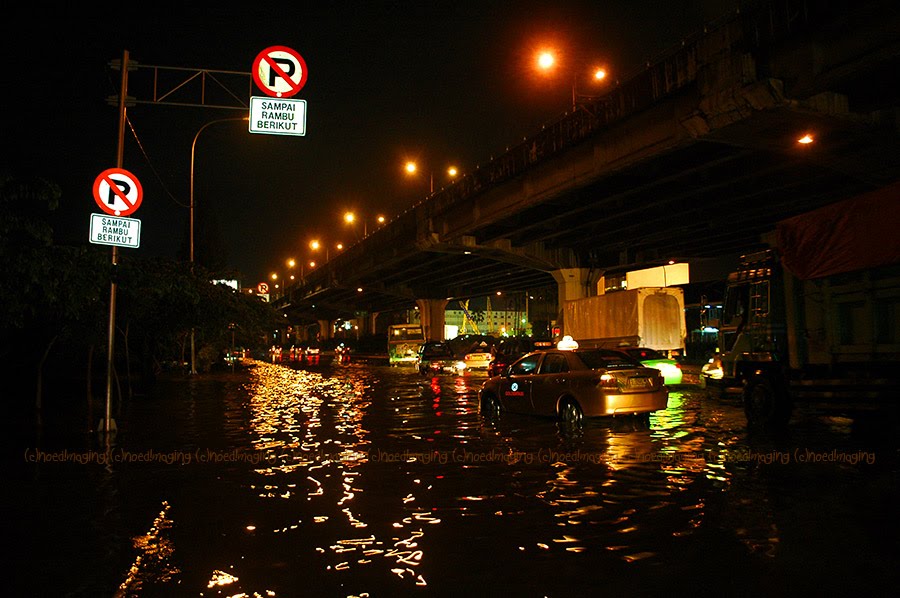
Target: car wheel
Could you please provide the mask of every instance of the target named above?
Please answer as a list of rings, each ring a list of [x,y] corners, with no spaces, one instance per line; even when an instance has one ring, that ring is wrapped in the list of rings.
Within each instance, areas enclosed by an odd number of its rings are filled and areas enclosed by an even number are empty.
[[[770,380],[762,378],[749,381],[744,388],[742,397],[749,428],[773,430],[785,427],[789,421],[791,410],[790,401],[785,389],[779,388]]]
[[[490,421],[495,421],[499,419],[501,412],[501,407],[499,401],[491,395],[486,395],[482,398],[481,407],[481,412],[484,418]]]
[[[580,431],[583,427],[583,413],[579,405],[575,402],[571,400],[565,400],[560,407],[559,414],[559,418],[564,428],[568,431]]]

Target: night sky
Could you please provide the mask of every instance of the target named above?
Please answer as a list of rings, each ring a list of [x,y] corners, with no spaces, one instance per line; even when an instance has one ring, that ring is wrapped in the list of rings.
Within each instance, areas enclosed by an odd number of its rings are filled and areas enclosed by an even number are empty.
[[[249,73],[255,57],[269,46],[282,45],[298,51],[308,66],[308,81],[294,98],[307,100],[307,134],[303,137],[251,134],[241,121],[212,124],[197,137],[195,165],[195,252],[202,236],[218,236],[216,261],[241,273],[242,286],[254,286],[274,271],[285,272],[287,259],[310,260],[309,240],[351,243],[363,230],[344,224],[343,212],[353,210],[373,228],[376,215],[395,216],[426,196],[432,171],[436,190],[446,183],[445,168],[453,163],[465,174],[571,108],[571,75],[596,60],[607,65],[610,86],[714,19],[734,11],[738,1],[640,0],[578,2],[484,1],[472,2],[355,2],[245,3],[236,8],[193,2],[190,8],[90,9],[22,10],[2,23],[4,74],[1,170],[22,177],[39,176],[61,185],[64,197],[53,221],[58,243],[88,245],[90,214],[100,212],[92,196],[92,183],[101,172],[116,165],[118,113],[105,99],[118,93],[119,75],[106,66],[126,51],[140,64]],[[131,217],[141,220],[141,248],[120,250],[122,255],[186,257],[189,222],[191,144],[201,127],[210,121],[245,116],[245,111],[140,104],[128,109],[123,167],[136,175],[144,188],[143,204]],[[537,49],[550,46],[560,51],[561,71],[555,78],[539,75],[533,65]],[[138,100],[147,100],[151,70],[132,72],[130,89]],[[406,159],[416,159],[423,171],[416,180],[402,170]],[[247,75],[242,100],[264,95]]]

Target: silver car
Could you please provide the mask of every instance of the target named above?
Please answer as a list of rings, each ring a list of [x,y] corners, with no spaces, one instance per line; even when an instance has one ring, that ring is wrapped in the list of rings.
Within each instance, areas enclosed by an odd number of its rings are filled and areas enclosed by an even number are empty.
[[[646,367],[618,351],[599,349],[581,349],[567,350],[551,349],[532,352],[515,361],[500,374],[485,381],[479,391],[479,402],[481,413],[490,419],[497,418],[503,412],[530,414],[557,418],[569,425],[581,425],[583,418],[590,417],[644,414],[667,408],[668,391],[659,369]]]

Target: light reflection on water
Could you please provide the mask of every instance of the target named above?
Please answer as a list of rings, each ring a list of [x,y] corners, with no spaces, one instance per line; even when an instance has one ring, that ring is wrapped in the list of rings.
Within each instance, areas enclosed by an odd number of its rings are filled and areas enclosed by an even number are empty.
[[[352,364],[303,368],[258,362],[245,376],[168,387],[151,401],[133,402],[121,423],[120,448],[192,451],[194,462],[182,466],[153,463],[114,467],[105,482],[118,488],[110,500],[124,515],[97,550],[118,552],[106,584],[124,596],[454,595],[492,591],[532,596],[595,593],[599,586],[611,591],[707,589],[698,593],[774,592],[788,582],[800,592],[814,589],[838,562],[845,566],[842,577],[828,580],[832,587],[896,582],[897,551],[888,552],[897,526],[884,528],[871,504],[887,505],[883,492],[896,499],[897,441],[855,436],[846,422],[809,415],[785,439],[747,436],[742,410],[734,402],[709,400],[697,389],[672,389],[668,409],[643,418],[590,421],[581,435],[565,434],[554,421],[504,415],[497,425],[484,425],[477,411],[478,376],[421,377],[410,369]],[[811,463],[804,456],[877,454],[875,461]],[[852,555],[833,537],[854,539]],[[102,528],[110,522],[100,516],[89,524]],[[44,466],[42,476],[54,484],[53,471]]]

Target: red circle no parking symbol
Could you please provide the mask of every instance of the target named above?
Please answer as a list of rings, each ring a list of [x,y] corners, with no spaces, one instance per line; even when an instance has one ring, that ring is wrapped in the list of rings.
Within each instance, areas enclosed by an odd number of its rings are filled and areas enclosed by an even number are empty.
[[[307,77],[307,67],[303,58],[294,50],[285,46],[271,46],[258,54],[253,64],[252,72],[255,83],[266,94],[273,97],[284,98],[290,97],[298,93],[306,83]]]

